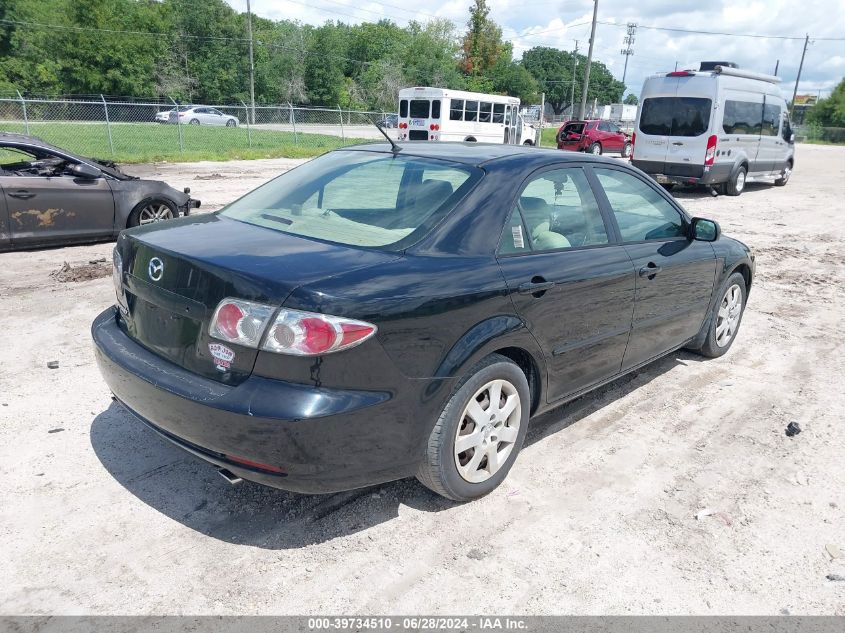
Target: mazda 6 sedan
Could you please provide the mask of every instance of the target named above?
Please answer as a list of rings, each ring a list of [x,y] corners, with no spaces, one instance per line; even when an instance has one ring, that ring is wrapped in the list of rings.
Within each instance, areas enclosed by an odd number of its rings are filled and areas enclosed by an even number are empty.
[[[682,347],[712,358],[726,353],[735,341],[754,274],[754,257],[745,245],[722,235],[715,221],[690,217],[654,180],[624,163],[601,157],[501,145],[407,143],[400,147],[374,143],[330,152],[274,179],[216,213],[123,231],[114,251],[114,280],[118,304],[99,315],[91,327],[101,373],[119,402],[161,435],[215,466],[232,482],[244,479],[303,493],[339,491],[414,476],[430,489],[453,500],[472,500],[497,488],[515,463],[531,418]]]

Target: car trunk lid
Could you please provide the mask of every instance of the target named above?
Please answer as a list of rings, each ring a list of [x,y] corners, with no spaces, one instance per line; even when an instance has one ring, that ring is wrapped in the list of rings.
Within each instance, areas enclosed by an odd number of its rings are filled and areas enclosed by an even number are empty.
[[[349,270],[381,264],[397,258],[396,254],[337,245],[290,235],[215,215],[206,215],[159,223],[123,233],[118,245],[123,262],[126,305],[121,321],[127,334],[148,349],[190,371],[229,384],[239,384],[251,373],[258,352],[253,349],[217,340],[209,336],[208,327],[215,308],[223,298],[232,297],[277,306],[281,306],[293,289]]]

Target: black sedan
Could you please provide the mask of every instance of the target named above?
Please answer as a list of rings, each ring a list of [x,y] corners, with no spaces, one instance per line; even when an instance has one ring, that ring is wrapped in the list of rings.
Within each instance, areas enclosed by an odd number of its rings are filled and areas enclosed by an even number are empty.
[[[649,177],[624,163],[605,158],[502,145],[410,143],[396,149],[381,143],[333,151],[275,179],[214,214],[123,231],[113,254],[117,305],[98,316],[92,328],[100,371],[117,399],[162,436],[217,466],[228,480],[248,479],[288,490],[312,493],[349,489],[415,475],[430,489],[453,500],[470,500],[492,491],[512,468],[532,417],[682,347],[712,358],[724,354],[734,342],[754,276],[754,257],[744,244],[721,235],[716,222],[691,217]]]
[[[160,181],[142,180],[123,173],[114,163],[78,156],[33,137],[10,133],[0,133],[0,250],[69,244],[114,239],[122,229],[187,215],[191,209],[199,206],[200,202],[191,198],[188,190],[179,191]]]

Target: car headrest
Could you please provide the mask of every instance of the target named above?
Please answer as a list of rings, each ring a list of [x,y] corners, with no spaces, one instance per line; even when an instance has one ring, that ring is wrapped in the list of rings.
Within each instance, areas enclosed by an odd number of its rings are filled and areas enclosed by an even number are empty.
[[[422,182],[416,192],[416,204],[434,207],[439,207],[453,192],[452,184],[446,181],[440,180],[429,179]]]

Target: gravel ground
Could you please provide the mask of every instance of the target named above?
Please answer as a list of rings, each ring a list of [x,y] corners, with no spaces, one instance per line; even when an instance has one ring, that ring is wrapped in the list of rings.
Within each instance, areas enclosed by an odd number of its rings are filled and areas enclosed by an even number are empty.
[[[694,214],[718,219],[726,233],[747,242],[757,253],[758,271],[739,338],[728,356],[710,361],[681,351],[532,422],[526,446],[504,486],[484,499],[464,506],[443,501],[412,480],[331,496],[301,496],[248,484],[232,488],[211,468],[162,441],[114,404],[93,362],[89,332],[91,319],[114,300],[109,277],[63,282],[55,271],[110,256],[112,244],[0,254],[0,567],[0,612],[23,614],[511,613],[516,614],[845,614],[845,582],[827,580],[827,574],[844,574],[845,518],[845,390],[842,386],[845,300],[845,232],[841,218],[845,148],[799,146],[797,170],[786,188],[752,184],[740,198],[715,197],[699,192],[678,192],[678,198]],[[132,167],[138,175],[163,177],[177,187],[190,186],[206,210],[216,208],[298,161],[271,160]],[[790,439],[783,432],[791,420],[804,430]]]

